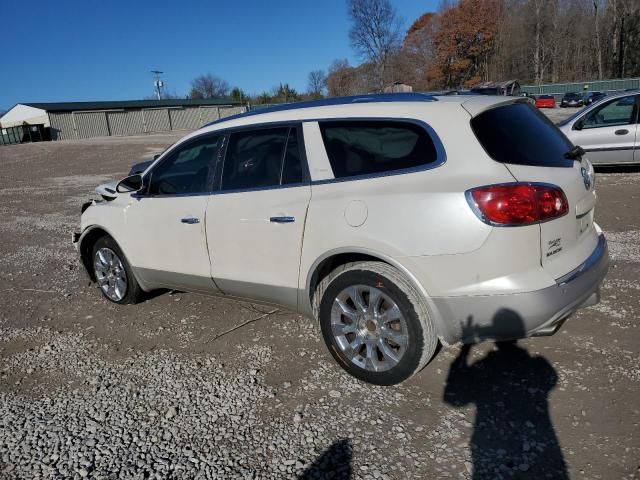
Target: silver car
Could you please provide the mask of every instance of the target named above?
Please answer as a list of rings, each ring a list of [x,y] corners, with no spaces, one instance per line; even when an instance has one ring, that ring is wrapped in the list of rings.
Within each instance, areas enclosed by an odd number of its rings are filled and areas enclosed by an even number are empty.
[[[572,143],[580,146],[585,150],[590,161],[595,164],[617,164],[640,163],[640,130],[638,126],[638,118],[640,107],[640,90],[606,97],[599,101],[581,110],[558,124],[559,127]]]

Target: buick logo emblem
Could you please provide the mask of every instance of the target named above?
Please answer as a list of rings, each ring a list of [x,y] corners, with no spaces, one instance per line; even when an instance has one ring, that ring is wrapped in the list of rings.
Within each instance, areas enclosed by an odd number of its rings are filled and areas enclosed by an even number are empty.
[[[581,173],[585,187],[588,191],[591,188],[592,184],[592,177],[591,173],[585,168],[583,166],[581,169]]]

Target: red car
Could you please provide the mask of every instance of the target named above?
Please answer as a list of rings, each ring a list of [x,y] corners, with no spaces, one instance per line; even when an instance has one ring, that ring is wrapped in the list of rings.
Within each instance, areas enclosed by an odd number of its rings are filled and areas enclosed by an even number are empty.
[[[551,95],[541,95],[535,98],[535,106],[538,108],[555,108],[556,104],[555,97]]]

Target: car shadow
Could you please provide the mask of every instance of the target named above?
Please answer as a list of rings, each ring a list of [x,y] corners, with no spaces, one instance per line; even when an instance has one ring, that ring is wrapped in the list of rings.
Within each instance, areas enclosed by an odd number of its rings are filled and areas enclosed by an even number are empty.
[[[182,291],[166,289],[155,289],[148,292],[142,292],[140,299],[140,302],[144,302],[149,301],[166,294],[183,293]]]
[[[551,363],[542,356],[532,355],[514,341],[496,342],[496,349],[473,363],[469,363],[472,345],[464,345],[450,367],[444,393],[444,401],[448,404],[457,407],[476,405],[476,415],[470,445],[472,460],[472,476],[473,480],[498,479],[569,479],[562,451],[549,414],[549,394],[556,384],[558,377]],[[524,322],[516,312],[504,309],[494,318],[492,329],[509,333],[514,338],[525,336]],[[471,322],[467,322],[463,338],[481,338],[483,332],[469,331]]]
[[[309,480],[321,478],[325,478],[335,480],[349,480],[352,476],[352,442],[348,439],[343,439],[335,442],[330,446],[308,467],[304,471],[298,478],[300,480]]]

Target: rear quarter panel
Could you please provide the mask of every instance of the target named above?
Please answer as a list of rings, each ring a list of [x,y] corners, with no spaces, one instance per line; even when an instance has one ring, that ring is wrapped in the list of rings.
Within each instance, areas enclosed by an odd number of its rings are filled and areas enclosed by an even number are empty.
[[[467,203],[464,193],[468,188],[484,184],[513,181],[512,177],[504,166],[490,160],[476,140],[469,123],[470,116],[460,105],[443,102],[403,110],[402,114],[388,115],[389,118],[411,118],[425,122],[431,127],[442,143],[446,157],[442,165],[416,172],[342,181],[325,181],[312,183],[312,197],[307,218],[301,262],[300,289],[305,288],[317,260],[332,251],[353,247],[354,251],[367,251],[374,255],[397,258],[401,264],[404,257],[453,256],[480,249],[493,228],[477,219]],[[328,161],[323,146],[315,144],[315,151],[307,151],[311,171],[326,171]],[[436,285],[440,275],[456,274],[453,272],[432,272],[426,275],[421,271],[419,280],[426,292]],[[358,211],[360,225],[352,220],[354,208]]]

